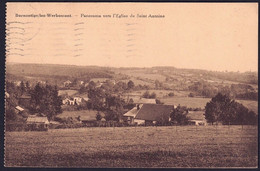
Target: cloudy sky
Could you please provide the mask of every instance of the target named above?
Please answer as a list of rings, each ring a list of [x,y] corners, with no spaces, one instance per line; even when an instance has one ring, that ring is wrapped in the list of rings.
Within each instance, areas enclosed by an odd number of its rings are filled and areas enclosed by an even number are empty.
[[[7,3],[6,48],[6,56],[7,62],[33,63],[45,63],[79,65],[91,65],[121,67],[140,67],[163,66],[174,66],[180,68],[190,68],[223,71],[257,71],[258,67],[258,7],[257,3],[185,3],[150,3],[58,3]],[[17,15],[45,15],[49,14],[70,15],[73,17],[17,17]],[[112,18],[99,18],[81,17],[82,14],[87,15],[112,15]],[[164,15],[164,18],[139,18],[136,14],[143,15]],[[126,18],[113,18],[113,14],[122,14],[129,16]],[[129,17],[132,13],[136,17]]]

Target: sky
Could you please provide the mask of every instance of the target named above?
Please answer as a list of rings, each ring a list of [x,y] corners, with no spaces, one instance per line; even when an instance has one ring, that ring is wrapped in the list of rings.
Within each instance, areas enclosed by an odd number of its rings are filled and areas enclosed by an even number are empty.
[[[164,66],[172,66],[180,68],[205,69],[215,71],[258,71],[258,3],[7,3],[6,34],[6,62],[32,63],[109,66],[114,67],[141,67]],[[71,15],[71,17],[47,17],[47,14],[60,15]],[[154,18],[148,17],[150,14],[163,16],[165,17]],[[101,15],[102,17],[81,17],[84,15]],[[32,14],[35,15],[41,15],[43,17],[27,17]],[[119,18],[115,14],[127,16]],[[138,17],[137,15],[147,15],[147,17]],[[105,17],[102,15],[111,15],[111,18]]]

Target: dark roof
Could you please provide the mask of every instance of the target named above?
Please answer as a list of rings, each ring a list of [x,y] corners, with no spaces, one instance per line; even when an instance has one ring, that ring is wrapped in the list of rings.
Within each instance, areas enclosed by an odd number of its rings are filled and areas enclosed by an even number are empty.
[[[204,112],[205,113],[204,111],[189,111],[188,115],[187,113],[187,118],[188,116],[190,120],[205,120]]]
[[[164,122],[165,121],[169,121],[170,114],[172,111],[174,107],[173,105],[168,105],[150,104],[143,104],[143,105],[137,114],[135,118],[138,119],[152,121],[160,121]]]

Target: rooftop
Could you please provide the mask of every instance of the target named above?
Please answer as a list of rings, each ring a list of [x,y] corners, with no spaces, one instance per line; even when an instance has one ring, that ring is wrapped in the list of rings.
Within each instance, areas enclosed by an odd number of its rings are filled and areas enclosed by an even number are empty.
[[[28,115],[27,122],[28,123],[40,123],[49,124],[49,122],[47,118],[48,117],[41,117],[34,115],[30,115],[29,117]]]
[[[137,119],[153,121],[169,121],[169,119],[170,115],[173,110],[174,106],[173,105],[169,105],[151,104],[143,104],[143,105],[138,112],[135,118]]]
[[[135,117],[137,114],[139,110],[138,111],[137,107],[135,107],[133,108],[126,113],[125,112],[124,116],[131,117]],[[141,106],[140,105],[140,107],[141,107]]]

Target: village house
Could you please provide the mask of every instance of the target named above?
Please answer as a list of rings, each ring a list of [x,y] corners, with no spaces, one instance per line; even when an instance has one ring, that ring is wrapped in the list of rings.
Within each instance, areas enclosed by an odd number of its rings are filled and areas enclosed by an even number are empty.
[[[170,115],[173,110],[174,106],[172,105],[151,104],[150,104],[140,104],[138,105],[123,115],[126,117],[129,124],[135,124],[139,125],[142,124],[149,125],[158,124],[156,123],[164,124],[170,121]]]
[[[62,100],[62,103],[65,105],[75,105],[75,100],[72,98],[70,98],[66,97],[66,98]]]
[[[75,97],[71,98],[73,97],[66,97],[66,98],[62,100],[63,105],[78,105],[82,104],[83,101],[87,101],[90,100],[86,97],[82,98],[82,97],[77,96]]]
[[[75,106],[76,105],[80,105],[82,103],[83,99],[83,98],[77,96],[73,98]]]
[[[24,110],[22,107],[18,106],[16,106],[15,109],[15,113],[18,114],[22,114],[22,113]]]
[[[129,111],[123,115],[123,116],[127,118],[127,120],[126,118],[128,124],[133,124],[137,123],[135,124],[139,125],[145,122],[143,121],[145,120],[138,120],[136,119],[135,121],[135,118],[139,110],[138,111],[137,107],[132,108],[130,111]]]
[[[67,97],[66,98],[62,100],[62,104],[65,105],[70,105],[70,103],[71,99]],[[72,99],[73,103],[74,105],[74,101]]]
[[[83,85],[84,83],[84,81],[80,81],[80,85]]]
[[[26,121],[27,126],[28,130],[34,130],[43,131],[48,130],[49,121],[47,117],[45,116],[40,116],[36,114],[34,115],[29,115]]]
[[[20,86],[22,81],[14,81],[14,83],[16,86]]]
[[[192,125],[207,125],[207,121],[206,121],[204,113],[206,112],[202,111],[189,111],[187,115],[187,116],[189,119],[189,124]]]

